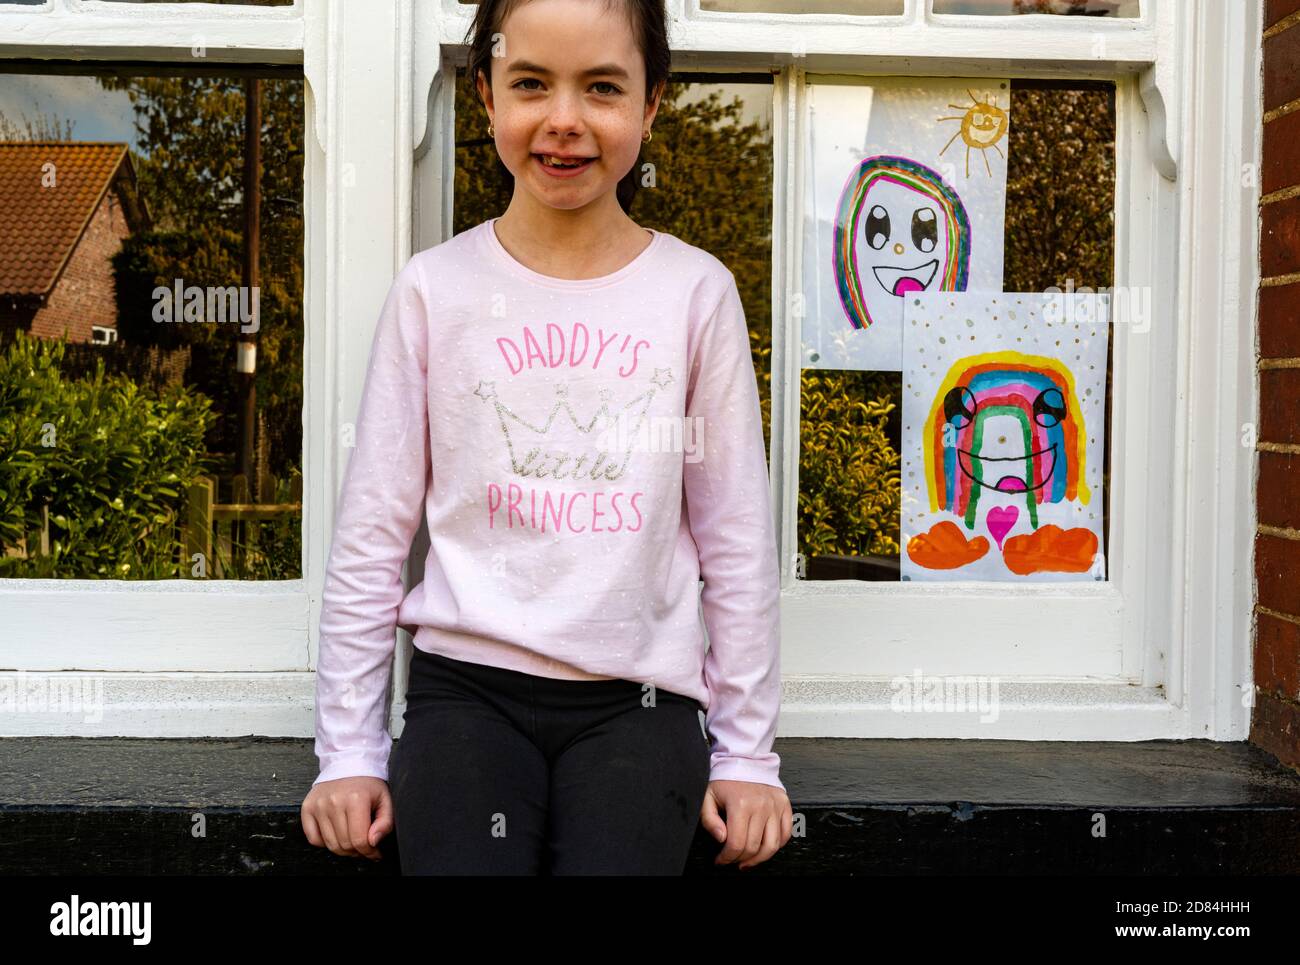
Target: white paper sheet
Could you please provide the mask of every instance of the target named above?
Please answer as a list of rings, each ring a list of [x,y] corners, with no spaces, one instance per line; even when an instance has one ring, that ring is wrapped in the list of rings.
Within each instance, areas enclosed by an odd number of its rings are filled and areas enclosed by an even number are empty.
[[[901,578],[905,580],[960,580],[1054,582],[1105,580],[1102,473],[1105,446],[1105,399],[1109,295],[927,291],[910,296],[905,303],[902,432]]]
[[[803,312],[803,368],[902,370],[902,299],[914,290],[1001,290],[1010,102],[1009,80],[934,78],[837,78],[809,84],[808,167],[803,222],[802,299],[793,310]]]

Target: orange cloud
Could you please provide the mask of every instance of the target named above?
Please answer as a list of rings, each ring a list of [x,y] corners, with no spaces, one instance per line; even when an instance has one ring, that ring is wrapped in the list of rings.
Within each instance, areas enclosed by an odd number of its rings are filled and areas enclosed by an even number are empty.
[[[1086,528],[1074,528],[1067,530],[1048,524],[1031,534],[1017,535],[1006,540],[1003,550],[1004,561],[1012,572],[1022,575],[1043,571],[1084,572],[1091,568],[1098,548],[1097,534]]]
[[[951,521],[942,521],[933,526],[928,532],[912,536],[907,545],[908,556],[918,565],[930,569],[954,569],[968,564],[985,555],[990,547],[986,537],[978,536],[968,541],[959,527]]]

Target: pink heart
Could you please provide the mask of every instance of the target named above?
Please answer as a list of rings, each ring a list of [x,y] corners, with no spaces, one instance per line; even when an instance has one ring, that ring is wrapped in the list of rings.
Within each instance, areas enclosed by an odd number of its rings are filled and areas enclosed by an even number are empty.
[[[989,510],[986,519],[988,529],[1001,551],[1004,538],[1014,525],[1020,513],[1017,506],[1006,506],[1004,507],[995,507]]]

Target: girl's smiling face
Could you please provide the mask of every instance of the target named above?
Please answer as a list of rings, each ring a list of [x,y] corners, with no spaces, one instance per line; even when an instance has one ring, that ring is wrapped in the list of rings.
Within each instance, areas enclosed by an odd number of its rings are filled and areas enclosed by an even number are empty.
[[[501,28],[500,56],[493,57],[490,89],[480,71],[476,84],[492,121],[499,156],[515,178],[516,191],[522,188],[543,205],[569,210],[581,208],[616,191],[617,185],[637,160],[643,133],[649,128],[658,105],[646,102],[644,61],[621,3],[608,5],[590,0],[533,0],[511,11]],[[578,166],[566,169],[546,163],[555,157]]]

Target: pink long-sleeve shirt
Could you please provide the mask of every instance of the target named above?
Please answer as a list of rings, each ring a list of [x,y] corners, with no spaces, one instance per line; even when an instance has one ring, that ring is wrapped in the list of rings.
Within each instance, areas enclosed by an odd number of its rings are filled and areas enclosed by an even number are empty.
[[[625,267],[599,278],[567,281],[532,271],[504,250],[491,220],[411,257],[391,287],[377,324],[329,556],[321,610],[316,712],[317,783],[349,776],[388,777],[387,700],[397,625],[413,633],[414,646],[453,658],[559,679],[631,679],[695,698],[703,705],[711,752],[710,780],[750,781],[783,787],[773,746],[779,713],[779,576],[758,394],[744,312],[733,275],[716,257],[667,233],[655,232],[649,246]],[[423,510],[431,540],[422,581],[406,594],[400,574]]]

